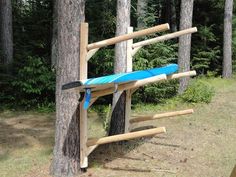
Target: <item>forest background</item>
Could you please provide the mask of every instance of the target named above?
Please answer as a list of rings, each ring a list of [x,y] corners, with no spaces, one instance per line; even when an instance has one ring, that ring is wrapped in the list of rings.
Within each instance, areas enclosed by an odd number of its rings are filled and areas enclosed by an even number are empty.
[[[53,31],[53,1],[49,0],[13,0],[12,5],[13,23],[12,21],[13,37],[13,62],[9,65],[5,64],[2,56],[0,70],[1,90],[0,97],[1,109],[12,108],[36,109],[53,111],[55,107],[55,61],[53,61],[53,35],[56,31]],[[197,71],[199,77],[203,76],[208,77],[220,77],[222,72],[223,49],[224,1],[206,0],[197,0],[194,2],[193,25],[198,28],[198,32],[192,36],[191,60],[191,68]],[[131,0],[131,25],[136,30],[153,26],[158,24],[169,23],[171,27],[172,32],[178,30],[180,15],[180,0],[175,1],[171,0],[145,0],[146,7],[142,13],[137,7],[138,0]],[[116,26],[116,1],[108,0],[86,0],[86,20],[89,24],[89,42],[95,42],[115,36]],[[176,63],[178,54],[178,40],[173,40],[155,44],[144,48],[134,57],[134,70],[138,70],[156,67],[172,62]],[[168,98],[176,96],[178,91],[178,84],[175,80],[167,83],[155,84],[150,86],[146,86],[139,90],[134,96],[133,102],[156,103],[164,102]],[[114,49],[114,45],[101,50],[89,61],[89,77],[95,77],[113,73]],[[233,71],[236,71],[236,17],[233,15]],[[111,102],[111,96],[99,100],[96,104],[102,104]]]

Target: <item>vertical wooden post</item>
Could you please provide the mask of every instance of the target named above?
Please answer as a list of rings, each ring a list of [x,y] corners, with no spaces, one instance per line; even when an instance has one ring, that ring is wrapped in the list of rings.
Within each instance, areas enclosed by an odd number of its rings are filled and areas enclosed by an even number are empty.
[[[129,131],[129,125],[130,127],[129,119],[131,115],[131,90],[127,90],[126,93],[126,99],[125,116],[125,133],[128,133]],[[127,68],[126,72],[131,72],[132,70],[132,51],[133,39],[127,41],[127,57],[126,66],[127,64],[126,68]],[[128,33],[132,33],[133,31],[133,27],[129,27],[128,29]]]
[[[84,100],[80,103],[79,107],[80,105],[80,167],[83,168],[87,168],[88,166],[87,147],[87,145],[86,145],[88,137],[87,136],[87,109],[86,111],[83,107]],[[88,35],[88,23],[81,23],[80,28],[80,59],[79,57],[80,63],[79,61],[80,66],[79,71],[79,79],[82,80],[87,79],[87,58],[86,60],[87,55]]]
[[[132,72],[132,66],[133,68],[132,62],[133,64],[132,57],[132,53],[133,39],[131,39],[127,41],[127,71],[125,72]],[[128,27],[128,33],[133,33],[133,27]]]

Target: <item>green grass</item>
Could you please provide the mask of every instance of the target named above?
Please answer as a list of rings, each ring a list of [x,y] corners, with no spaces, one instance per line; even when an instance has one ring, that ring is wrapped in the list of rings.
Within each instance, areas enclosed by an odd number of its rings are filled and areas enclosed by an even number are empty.
[[[198,107],[202,105],[206,105],[208,104],[198,103],[191,103],[183,102],[179,96],[169,99],[167,99],[164,103],[156,104],[139,104],[133,105],[134,111],[134,113],[147,112],[154,112],[158,111],[159,112],[168,110],[173,109],[184,109],[190,107]],[[235,76],[231,79],[223,79],[219,77],[217,78],[208,78],[206,77],[198,78],[198,81],[202,81],[207,83],[214,88],[214,89],[218,94],[220,93],[235,92],[236,80],[236,76]]]
[[[53,114],[49,115],[40,113],[28,112],[19,112],[5,111],[0,114],[0,177],[11,177],[22,176],[27,173],[34,168],[38,168],[45,164],[49,164],[52,154],[53,140],[54,142],[53,133],[54,135],[53,126]]]
[[[161,104],[138,104],[133,106],[133,114],[148,114],[178,110],[191,108],[195,108],[195,114],[189,116],[189,119],[161,119],[155,124],[167,125],[167,130],[170,130],[168,137],[176,135],[172,131],[176,130],[179,135],[173,140],[177,140],[181,136],[185,137],[184,133],[189,132],[189,127],[184,127],[190,123],[195,125],[191,127],[193,134],[189,135],[194,141],[198,141],[204,143],[208,142],[212,144],[203,144],[197,145],[205,147],[199,149],[200,157],[196,160],[196,164],[203,163],[214,163],[209,165],[209,173],[215,174],[220,166],[222,172],[223,170],[226,177],[235,162],[235,130],[236,124],[234,120],[236,113],[236,77],[232,79],[210,78],[200,78],[215,88],[216,92],[211,103],[207,104],[200,103],[194,104],[185,103],[179,98],[170,99]],[[52,152],[54,141],[54,125],[55,117],[54,113],[45,113],[10,111],[5,111],[0,113],[0,177],[16,177],[25,175],[30,176],[35,173],[43,177],[47,176],[52,156]],[[106,133],[103,128],[103,123],[108,107],[96,108],[89,113],[89,137],[102,136]],[[95,172],[104,173],[104,177],[106,172],[102,168],[100,160],[96,159],[91,163],[91,169]],[[221,136],[216,133],[225,132],[225,136]],[[187,173],[192,174],[186,170],[185,175],[181,175],[187,177]],[[204,138],[197,140],[202,134]],[[189,140],[190,145],[196,143]],[[197,172],[201,175],[201,167]],[[210,131],[202,132],[203,128]],[[101,155],[97,154],[98,158],[101,158]],[[102,114],[98,113],[102,110]],[[225,145],[221,144],[224,141]],[[164,152],[164,154],[170,152]]]
[[[45,148],[32,148],[20,149],[16,149],[9,153],[5,152],[5,156],[4,158],[0,157],[0,176],[3,177],[11,177],[22,176],[30,171],[31,169],[36,168],[49,163],[49,159],[51,156],[52,149],[48,147],[49,148],[43,147]]]

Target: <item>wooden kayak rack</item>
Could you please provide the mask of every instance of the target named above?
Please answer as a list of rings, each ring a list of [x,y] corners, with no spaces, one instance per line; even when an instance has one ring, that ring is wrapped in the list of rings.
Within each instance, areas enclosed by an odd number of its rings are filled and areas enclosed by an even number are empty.
[[[104,88],[102,91],[101,88],[97,90],[96,89],[92,90],[90,106],[96,101],[99,97],[114,93],[114,90],[122,91],[126,91],[126,102],[125,125],[125,134],[111,136],[95,139],[88,139],[87,126],[87,110],[83,108],[83,104],[85,100],[85,97],[80,104],[80,164],[81,168],[88,168],[88,157],[91,152],[99,145],[114,142],[149,136],[153,136],[157,134],[163,133],[167,132],[166,131],[165,127],[155,128],[134,132],[130,132],[130,124],[162,118],[188,114],[194,113],[192,109],[173,112],[167,113],[158,114],[147,116],[137,116],[130,120],[131,114],[131,96],[138,88],[147,84],[156,83],[156,82],[185,77],[195,76],[197,72],[193,71],[188,71],[186,72],[173,74],[168,76],[164,74],[157,76],[137,81],[130,83],[119,84],[116,89],[114,87]],[[88,23],[81,23],[80,28],[80,57],[79,59],[80,63],[79,74],[80,80],[83,80],[87,79],[88,67],[88,61],[100,48],[115,44],[119,42],[126,41],[127,43],[127,72],[132,72],[132,58],[138,50],[144,46],[171,39],[184,35],[193,33],[197,32],[197,28],[193,28],[187,29],[173,33],[163,35],[155,38],[142,41],[141,42],[133,43],[134,38],[155,33],[164,31],[169,30],[169,24],[164,24],[149,28],[134,32],[132,27],[128,27],[128,33],[124,35],[119,36],[90,44],[88,44]],[[80,92],[76,88],[75,91]]]

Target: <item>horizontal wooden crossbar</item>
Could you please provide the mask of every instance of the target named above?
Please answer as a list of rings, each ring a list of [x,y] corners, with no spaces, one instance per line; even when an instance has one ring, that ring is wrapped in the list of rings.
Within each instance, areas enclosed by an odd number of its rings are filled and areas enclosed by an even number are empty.
[[[197,32],[197,28],[195,27],[187,29],[172,33],[161,36],[154,38],[139,42],[133,44],[132,47],[133,48],[141,47],[152,44],[162,41],[163,41],[175,38],[183,35]]]
[[[166,79],[166,75],[160,75],[155,77],[149,78],[134,82],[123,84],[118,85],[118,87],[116,89],[118,91],[122,91],[130,89],[134,89],[148,84],[155,83],[159,81],[162,81],[168,79],[175,79],[185,77],[195,76],[196,75],[196,71],[187,71],[189,72],[178,73],[167,76],[167,78]],[[103,96],[114,93],[115,90],[114,89],[116,88],[112,87],[111,88],[103,89],[105,90],[100,90],[92,92],[92,98],[95,98]]]
[[[93,43],[88,45],[87,48],[88,51],[94,49],[103,47],[115,44],[120,42],[125,41],[138,37],[151,34],[153,33],[160,32],[164,31],[169,29],[169,24],[167,23],[165,24],[164,24],[153,27],[138,31],[115,37],[101,41]]]
[[[128,140],[138,138],[149,136],[151,136],[162,133],[165,133],[166,131],[165,127],[161,127],[159,128],[155,128],[147,130],[145,130],[134,132],[123,134],[110,136],[97,139],[91,139],[87,141],[87,146],[91,146],[105,144],[115,142],[126,140]]]
[[[158,119],[164,118],[177,116],[191,114],[194,112],[193,109],[187,109],[189,110],[184,110],[172,112],[170,112],[158,114],[153,115],[149,116],[137,116],[129,121],[131,122],[129,123],[136,123],[146,121]]]
[[[196,74],[196,71],[188,71],[186,72],[178,73],[167,76],[167,79],[176,79],[184,77],[196,76],[197,72]]]
[[[145,79],[132,82],[128,83],[121,84],[117,86],[117,88],[114,87],[102,90],[92,92],[92,98],[97,97],[99,97],[114,93],[115,89],[117,90],[115,91],[122,91],[126,90],[140,87],[144,85],[153,83],[157,82],[161,80],[166,80],[167,78],[168,77],[164,74],[160,75],[153,77]]]

